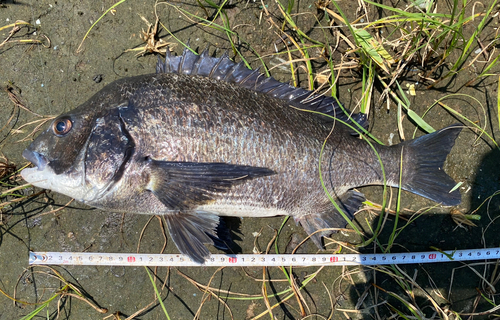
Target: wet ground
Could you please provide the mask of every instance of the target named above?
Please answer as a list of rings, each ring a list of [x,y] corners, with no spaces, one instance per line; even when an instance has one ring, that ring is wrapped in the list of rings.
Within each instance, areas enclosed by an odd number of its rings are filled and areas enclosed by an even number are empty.
[[[114,1],[43,1],[0,1],[0,27],[21,20],[34,24],[38,29],[22,29],[10,41],[25,39],[40,40],[44,45],[11,42],[0,46],[0,86],[9,86],[31,111],[43,116],[56,115],[74,108],[112,81],[124,77],[154,72],[156,55],[138,56],[125,50],[142,46],[141,30],[148,30],[143,18],[155,23],[154,1],[126,1],[105,17],[94,28],[78,53],[77,49],[88,29]],[[38,307],[14,302],[6,295],[32,303],[45,301],[65,285],[47,267],[28,268],[28,251],[137,252],[140,235],[150,216],[111,214],[72,202],[64,209],[54,212],[72,199],[48,192],[2,209],[0,225],[0,290],[0,319],[20,319]],[[157,268],[159,288],[164,284],[162,295],[171,319],[193,318],[199,311],[200,319],[231,319],[231,313],[235,319],[251,318],[265,312],[266,304],[262,298],[231,300],[225,290],[246,295],[262,295],[262,268],[199,268]],[[40,315],[63,319],[101,319],[119,310],[123,319],[144,308],[139,319],[164,319],[164,314],[155,299],[154,289],[144,268],[74,266],[55,269],[68,281],[78,286],[91,303],[72,297],[56,298]],[[381,289],[378,297],[373,296],[373,282],[385,290],[400,294],[402,290],[393,279],[381,273],[357,268],[323,268],[303,292],[307,314],[316,314],[328,318],[333,313],[334,317],[372,318],[376,309],[368,307],[386,300],[390,303],[379,307],[377,312],[383,317],[392,313],[390,305],[405,309]],[[500,215],[499,201],[494,198],[475,212],[482,216],[476,227],[459,227],[452,219],[449,208],[434,208],[407,226],[397,239],[392,252],[423,251],[435,247],[445,250],[490,247],[498,247],[500,240],[496,218]],[[466,129],[458,138],[444,169],[457,181],[461,181],[463,203],[452,210],[469,214],[500,188],[499,153],[485,136],[479,139],[474,131]],[[483,66],[480,59],[456,77],[440,82],[433,90],[417,84],[416,96],[409,96],[415,112],[422,114],[438,99],[457,92],[468,96],[452,96],[444,102],[484,128],[495,140],[498,134],[498,119],[496,114],[498,77],[489,77],[471,87],[464,86]],[[442,306],[458,312],[484,311],[492,307],[482,300],[475,307],[476,289],[484,290],[476,273],[458,263],[435,265],[410,265],[400,267]],[[234,1],[226,9],[230,23],[241,38],[262,56],[271,54],[279,38],[270,27],[260,2]],[[31,139],[30,133],[40,121],[16,131],[21,125],[43,119],[25,110],[16,109],[4,90],[0,95],[1,151],[8,160],[19,168],[27,163],[20,155]],[[226,34],[213,29],[200,27],[172,6],[161,4],[156,7],[160,20],[179,40],[190,40],[193,48],[202,49],[209,45],[213,48],[231,49]],[[229,220],[237,246],[236,252],[251,253],[256,239],[252,234],[261,231],[257,243],[263,251],[282,223],[283,218],[255,219]],[[399,142],[397,127],[397,106],[393,103],[389,109],[377,99],[382,89],[378,87],[370,117],[370,131],[384,143]],[[340,73],[340,97],[347,107],[354,108],[361,95],[360,75],[356,69]],[[139,252],[160,253],[165,241],[158,219],[153,218],[145,230]],[[297,2],[292,12],[311,12],[297,17],[297,24],[309,34],[324,37],[313,18],[323,19],[311,3]],[[285,226],[277,244],[284,253],[290,243],[305,238],[305,232],[290,221]],[[436,129],[461,120],[439,107],[434,107],[424,118]],[[301,315],[297,299],[293,297],[272,310],[277,319],[300,319]],[[268,295],[290,288],[282,271],[270,268],[264,273],[265,278],[275,280],[267,284]],[[417,211],[435,204],[404,192],[402,199],[402,208]],[[172,2],[178,7],[202,16],[206,14],[196,1]],[[362,188],[371,202],[382,203],[382,187]],[[260,63],[244,42],[236,45],[255,68]],[[431,317],[432,313],[422,291],[415,290],[415,301]],[[293,274],[299,284],[317,268],[295,268]],[[370,234],[365,218],[374,226],[374,215],[364,213],[356,218],[364,231]],[[187,278],[221,291],[218,298],[200,290]],[[379,239],[385,244],[394,225],[390,216]],[[291,75],[283,70],[274,68],[272,75],[283,81],[290,81]],[[353,308],[365,292],[369,293],[358,308],[370,308],[363,312],[338,311]],[[492,268],[484,265],[473,267],[488,279],[492,276]],[[275,17],[280,16],[276,4],[269,2],[266,8]],[[490,21],[486,34],[495,33],[499,19]],[[405,119],[404,128],[407,136],[412,136],[414,126]],[[303,252],[315,253],[315,246],[306,242]],[[166,252],[177,252],[174,244],[167,240]],[[286,298],[286,294],[269,300],[272,305]],[[353,240],[343,234],[334,236],[340,241]],[[9,28],[0,31],[1,41],[8,36]],[[164,30],[160,32],[164,40],[174,42]],[[92,305],[107,309],[108,313],[100,314]],[[31,188],[21,192],[32,194],[41,191]],[[314,65],[320,72],[325,66],[319,63]],[[413,77],[401,85],[416,83]],[[343,8],[354,17],[354,9]],[[178,44],[175,50],[179,54],[182,49]],[[364,251],[373,251],[375,247],[369,246]],[[308,86],[303,76],[301,85]],[[268,56],[265,63],[273,65]]]

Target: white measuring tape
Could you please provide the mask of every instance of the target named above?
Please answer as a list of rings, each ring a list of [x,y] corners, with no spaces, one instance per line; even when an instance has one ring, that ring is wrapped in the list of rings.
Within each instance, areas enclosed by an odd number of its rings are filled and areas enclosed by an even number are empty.
[[[201,265],[193,261],[187,256],[180,254],[147,254],[125,253],[94,253],[86,252],[82,253],[68,252],[30,252],[29,265],[92,265],[115,266],[235,266],[335,266],[358,265],[378,265],[424,263],[500,259],[500,248],[488,248],[437,252],[399,253],[373,254],[253,254],[213,254]]]

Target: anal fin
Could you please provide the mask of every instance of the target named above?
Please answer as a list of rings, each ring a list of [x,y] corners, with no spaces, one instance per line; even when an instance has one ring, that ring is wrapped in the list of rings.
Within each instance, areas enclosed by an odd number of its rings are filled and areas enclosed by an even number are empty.
[[[311,239],[317,246],[318,248],[323,249],[322,238],[323,236],[327,236],[336,231],[325,230],[318,232],[318,230],[334,228],[344,228],[348,223],[332,204],[332,210],[302,216],[295,220],[300,223]],[[350,220],[354,217],[354,213],[359,210],[362,202],[366,200],[363,194],[352,190],[344,194],[336,201],[338,205]]]
[[[226,229],[225,225],[220,221],[220,217],[212,213],[204,212],[182,213],[169,214],[164,216],[167,224],[170,235],[176,246],[181,253],[189,256],[194,261],[198,263],[203,264],[205,260],[211,254],[204,244],[210,244],[214,245],[218,248],[224,250],[228,248],[228,240],[224,235],[229,234]],[[222,233],[223,237],[219,237]]]

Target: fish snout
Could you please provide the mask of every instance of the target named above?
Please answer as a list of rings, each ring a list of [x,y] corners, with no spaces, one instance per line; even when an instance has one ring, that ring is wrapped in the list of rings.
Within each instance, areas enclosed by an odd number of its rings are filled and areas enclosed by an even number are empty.
[[[40,171],[44,170],[44,169],[48,162],[45,156],[35,151],[29,150],[30,149],[25,149],[22,154],[23,157],[27,160],[34,164],[37,168]]]

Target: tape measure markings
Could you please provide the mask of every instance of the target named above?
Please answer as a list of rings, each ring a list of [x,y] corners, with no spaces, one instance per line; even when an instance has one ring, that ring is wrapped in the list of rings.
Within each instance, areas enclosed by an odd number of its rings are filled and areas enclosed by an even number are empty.
[[[449,262],[454,261],[472,261],[479,260],[500,259],[500,248],[488,248],[486,249],[472,249],[466,250],[399,253],[373,254],[253,254],[212,254],[203,265],[194,262],[187,256],[180,254],[147,254],[125,253],[96,253],[86,252],[82,253],[70,252],[30,252],[29,265],[92,265],[115,266],[237,266],[335,266],[358,265],[379,265]]]

